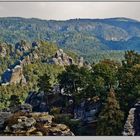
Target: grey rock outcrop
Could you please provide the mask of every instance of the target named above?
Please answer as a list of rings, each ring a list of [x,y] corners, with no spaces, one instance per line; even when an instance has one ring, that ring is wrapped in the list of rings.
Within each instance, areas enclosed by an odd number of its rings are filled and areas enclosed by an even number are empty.
[[[50,115],[47,113],[43,113],[37,112],[39,113],[27,112],[23,112],[19,111],[14,113],[6,112],[0,112],[0,135],[3,136],[72,136],[74,135],[66,125],[62,124],[56,124],[54,121],[53,123],[54,117],[55,116]]]
[[[32,111],[32,106],[29,104],[25,104],[27,103],[19,105],[6,109],[8,110],[6,111],[12,112],[10,113],[15,113],[21,111],[19,112],[27,113],[31,113]]]
[[[126,136],[140,136],[140,101],[136,103],[133,108],[130,109],[129,114],[127,118],[127,120],[124,126],[124,128],[123,135]]]
[[[73,59],[69,56],[61,49],[59,49],[49,62],[50,64],[54,64],[64,66],[70,65],[75,63]]]
[[[94,102],[91,98],[90,100],[86,100],[82,102],[76,107],[75,106],[74,113],[74,118],[77,119],[78,119],[85,122],[90,123],[96,120],[97,118],[96,119],[96,114],[99,113],[99,112],[101,108],[101,104],[102,105],[100,101],[98,99],[95,101]]]
[[[84,65],[84,61],[83,57],[79,57],[78,61],[78,65],[79,67],[83,67]]]
[[[34,112],[49,112],[49,108],[47,104],[47,99],[46,94],[45,94],[42,92],[30,92],[28,96],[25,101],[25,103],[26,103],[31,105]]]
[[[26,80],[23,74],[23,71],[21,66],[20,65],[16,65],[13,69],[7,69],[2,76],[2,83],[7,83],[12,84],[15,83],[13,84],[20,83],[26,84]]]
[[[13,70],[12,68],[12,71],[11,78],[9,82],[12,83],[16,83],[14,84],[22,82],[26,82],[24,77],[22,67],[17,65]]]
[[[126,136],[134,136],[135,135],[134,124],[134,118],[135,108],[131,108],[129,112],[129,114],[126,122],[124,126],[124,130],[123,135]]]

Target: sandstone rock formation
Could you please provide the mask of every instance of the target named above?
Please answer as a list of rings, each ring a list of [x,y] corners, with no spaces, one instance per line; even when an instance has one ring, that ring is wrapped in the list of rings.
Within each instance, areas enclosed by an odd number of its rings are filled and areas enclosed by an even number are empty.
[[[135,108],[131,108],[129,112],[129,113],[126,123],[125,123],[123,135],[126,136],[134,136],[135,135],[134,124],[134,118]]]
[[[22,82],[26,82],[26,81],[23,74],[22,67],[17,65],[13,70],[12,68],[12,71],[11,78],[9,82],[12,83],[16,83],[14,84]]]
[[[66,125],[62,124],[55,124],[57,123],[53,122],[54,116],[50,115],[47,113],[38,113],[26,112],[24,107],[24,109],[18,111],[18,109],[15,113],[5,112],[0,112],[0,135],[3,136],[72,136],[74,135]]]
[[[86,60],[85,62],[83,57],[79,57],[77,61],[78,62],[74,62],[73,58],[72,58],[65,53],[62,49],[59,49],[54,56],[51,56],[53,57],[49,60],[49,64],[54,64],[62,66],[66,66],[71,65],[73,64],[78,65],[79,68],[85,66],[83,67],[88,67],[86,68],[91,69],[91,67],[90,62],[89,64]]]
[[[136,103],[133,108],[130,109],[129,114],[127,118],[127,120],[124,126],[124,128],[123,135],[126,136],[140,136],[140,101]]]
[[[21,66],[20,65],[16,65],[13,69],[9,69],[5,71],[5,72],[2,76],[2,83],[7,83],[12,84],[15,83],[13,84],[20,83],[26,84],[26,80],[23,74],[23,71]]]
[[[7,44],[3,43],[1,44],[0,45],[0,55],[1,57],[5,57],[7,53],[6,49],[6,45]]]
[[[83,57],[79,57],[78,61],[78,65],[79,67],[83,67],[84,65],[84,61]]]
[[[31,48],[30,43],[29,45],[26,41],[22,40],[20,42],[16,43],[15,47],[15,51],[23,52],[27,51]]]
[[[5,112],[9,112],[13,113],[20,112],[18,111],[25,113],[31,113],[32,111],[32,106],[29,104],[28,104],[24,103],[26,104],[16,105],[18,106],[13,106],[4,110]]]
[[[74,60],[65,53],[64,52],[62,49],[59,49],[49,62],[50,64],[54,64],[63,66],[70,65],[75,63]]]

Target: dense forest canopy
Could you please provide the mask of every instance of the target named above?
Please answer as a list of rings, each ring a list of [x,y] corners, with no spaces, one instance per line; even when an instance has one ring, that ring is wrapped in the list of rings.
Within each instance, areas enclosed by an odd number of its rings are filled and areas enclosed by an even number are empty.
[[[91,59],[95,59],[97,62],[99,58],[98,56],[104,57],[109,58],[105,56],[110,54],[110,58],[114,59],[113,55],[114,56],[121,61],[125,50],[133,50],[140,51],[139,47],[140,43],[140,22],[135,20],[124,18],[120,18],[98,19],[73,19],[64,21],[46,20],[35,19],[35,18],[30,19],[14,17],[7,18],[0,18],[0,27],[1,33],[0,40],[5,42],[14,44],[21,40],[21,39],[26,40],[31,42],[35,40],[39,40],[50,41],[55,43],[62,48],[68,49],[73,51],[84,57],[91,62]]]

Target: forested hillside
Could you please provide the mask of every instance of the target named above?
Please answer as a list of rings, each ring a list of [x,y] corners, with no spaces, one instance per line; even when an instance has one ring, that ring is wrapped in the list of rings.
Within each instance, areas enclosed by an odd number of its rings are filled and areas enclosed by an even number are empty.
[[[65,48],[74,51],[80,55],[86,55],[86,57],[88,57],[92,58],[95,53],[99,53],[101,51],[107,51],[111,54],[110,50],[115,50],[115,54],[118,59],[121,53],[122,54],[120,51],[129,50],[133,50],[140,51],[139,44],[140,46],[140,22],[135,20],[124,18],[97,19],[74,19],[63,21],[47,20],[33,19],[35,18],[29,19],[15,17],[11,18],[0,18],[0,40],[6,42],[15,44],[18,41],[23,40],[21,39],[26,40],[31,42],[35,40],[41,40],[50,41],[55,43],[62,48]]]

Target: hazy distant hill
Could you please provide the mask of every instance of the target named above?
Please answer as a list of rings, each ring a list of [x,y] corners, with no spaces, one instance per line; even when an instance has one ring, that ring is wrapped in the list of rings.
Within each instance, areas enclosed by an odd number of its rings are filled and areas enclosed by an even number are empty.
[[[9,43],[13,43],[13,44],[22,39],[24,39],[28,41],[33,41],[38,39],[50,41],[57,43],[59,46],[65,48],[70,49],[82,55],[87,55],[89,56],[96,52],[110,50],[123,50],[132,49],[138,51],[140,51],[140,22],[135,20],[124,18],[120,18],[98,19],[73,19],[64,21],[46,20],[34,19],[36,18],[28,19],[16,17],[8,17],[6,18],[0,18],[0,39]]]

